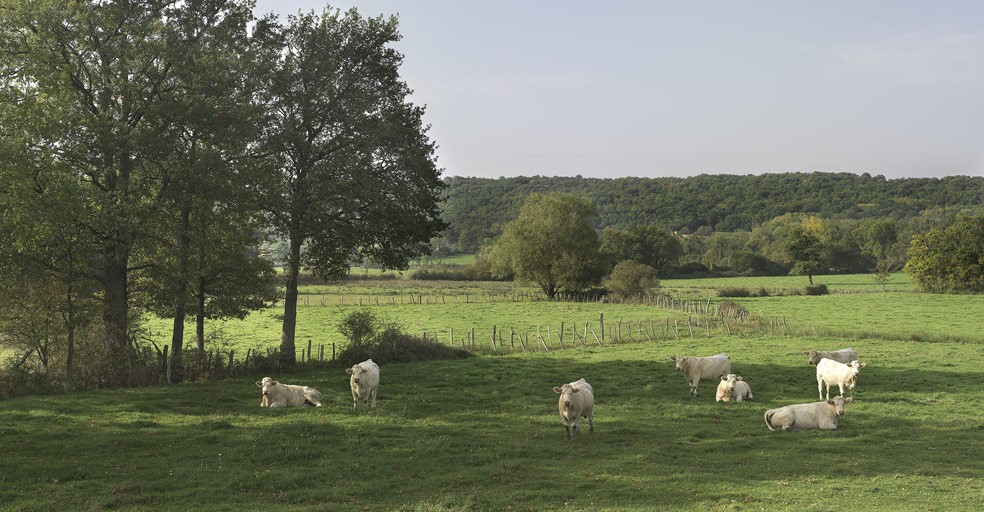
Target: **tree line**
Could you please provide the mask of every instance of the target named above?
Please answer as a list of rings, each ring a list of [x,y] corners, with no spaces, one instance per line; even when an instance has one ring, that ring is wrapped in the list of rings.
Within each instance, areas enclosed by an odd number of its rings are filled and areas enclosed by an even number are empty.
[[[124,385],[142,360],[138,318],[147,311],[175,321],[170,347],[177,369],[182,367],[185,319],[195,317],[197,352],[203,351],[205,319],[243,316],[280,298],[278,277],[286,283],[280,354],[283,367],[293,366],[298,274],[303,267],[326,279],[346,272],[352,258],[369,257],[387,267],[399,268],[427,249],[429,240],[444,227],[438,204],[443,186],[421,108],[409,101],[410,90],[399,74],[402,56],[390,46],[400,38],[396,17],[365,18],[354,10],[301,13],[282,22],[271,16],[256,18],[248,0],[109,1],[0,0],[0,341],[19,350],[20,364],[32,355],[50,368],[57,361],[70,381],[78,356],[99,375],[98,385]],[[288,246],[280,277],[263,249],[275,238]]]
[[[984,205],[984,177],[952,176],[940,178],[911,178],[893,179],[862,174],[816,172],[751,175],[703,175],[686,178],[643,178],[521,177],[492,179],[455,177],[446,178],[447,196],[442,213],[449,226],[440,243],[461,252],[476,252],[485,241],[501,234],[506,223],[516,218],[526,197],[534,193],[567,193],[591,199],[597,205],[598,215],[592,222],[597,229],[609,227],[625,231],[653,225],[665,230],[686,234],[718,232],[751,231],[775,218],[791,213],[808,214],[831,221],[890,219],[906,231],[908,224],[921,222],[927,211],[943,209],[954,212],[965,210],[980,211]]]

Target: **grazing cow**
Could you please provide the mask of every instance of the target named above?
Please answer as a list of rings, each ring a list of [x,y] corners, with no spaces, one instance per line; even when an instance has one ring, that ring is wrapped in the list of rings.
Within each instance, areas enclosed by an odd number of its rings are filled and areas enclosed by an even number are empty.
[[[803,352],[803,355],[807,355],[809,364],[817,365],[821,359],[826,358],[842,363],[848,363],[857,359],[857,354],[852,348],[848,348],[835,351],[818,351],[812,349],[806,352]]]
[[[724,352],[713,356],[703,357],[695,357],[671,356],[670,359],[675,361],[677,371],[681,371],[690,385],[691,396],[697,396],[698,380],[713,380],[718,378],[731,372],[731,360]]]
[[[309,405],[320,407],[322,406],[322,394],[315,389],[307,386],[282,384],[268,377],[264,377],[261,381],[257,381],[256,385],[262,389],[262,394],[261,407],[293,407]]]
[[[347,373],[351,375],[350,380],[350,385],[352,393],[354,410],[356,409],[360,400],[364,402],[364,410],[368,409],[369,396],[372,395],[372,407],[376,407],[376,394],[379,382],[379,366],[370,359],[369,359],[346,370]]]
[[[768,410],[765,414],[765,422],[770,430],[782,429],[783,431],[806,430],[818,428],[831,430],[837,428],[838,418],[845,413],[844,405],[854,402],[852,398],[846,399],[842,396],[836,396],[835,399],[811,403],[791,405],[775,409]]]
[[[746,400],[751,400],[753,397],[749,386],[741,377],[734,374],[729,374],[721,377],[721,381],[718,386],[716,396],[716,401],[723,401],[727,402],[733,399],[739,402]]]
[[[851,398],[853,398],[853,393],[857,378],[861,368],[865,367],[866,363],[860,363],[856,360],[846,364],[824,358],[817,365],[817,374],[818,390],[821,400],[824,398],[822,389],[825,383],[827,392],[827,399],[829,399],[829,389],[832,383],[838,386],[841,395],[843,395],[845,386],[851,393]]]
[[[553,391],[560,394],[558,406],[566,431],[565,440],[575,440],[580,430],[581,417],[588,418],[589,424],[589,432],[593,432],[593,411],[594,399],[592,386],[582,378],[577,381],[572,382],[559,387],[554,387]]]

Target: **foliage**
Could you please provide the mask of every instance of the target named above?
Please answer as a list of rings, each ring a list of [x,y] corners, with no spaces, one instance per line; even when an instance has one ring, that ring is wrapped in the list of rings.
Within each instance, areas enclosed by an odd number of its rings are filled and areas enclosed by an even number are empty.
[[[751,296],[751,292],[747,288],[741,287],[725,287],[717,289],[717,297],[727,297],[736,298],[747,297]]]
[[[297,297],[297,277],[303,265],[322,278],[344,276],[351,262],[368,258],[386,268],[405,268],[409,259],[430,250],[430,238],[444,227],[439,217],[438,200],[443,186],[435,163],[434,148],[422,120],[423,109],[409,102],[410,89],[398,74],[402,57],[391,45],[400,39],[396,18],[364,18],[354,9],[344,13],[329,8],[319,15],[312,13],[289,16],[287,26],[276,28],[269,38],[277,60],[264,78],[259,95],[268,114],[259,146],[273,172],[271,180],[259,189],[259,199],[269,215],[276,233],[289,243],[285,264],[287,279],[281,347],[284,366],[294,365]]]
[[[658,273],[656,269],[648,265],[629,260],[625,260],[617,264],[607,278],[603,281],[603,285],[617,297],[626,298],[635,298],[654,290],[659,287]]]
[[[810,285],[805,287],[805,294],[814,296],[819,295],[825,295],[829,294],[829,288],[824,284],[819,284],[815,285]]]
[[[828,258],[826,242],[829,240],[829,236],[822,222],[814,217],[804,220],[803,226],[796,226],[785,243],[785,248],[788,255],[795,263],[790,273],[807,275],[812,286],[813,282],[813,275],[824,269]]]
[[[351,366],[370,358],[379,365],[442,359],[459,359],[472,356],[470,352],[440,343],[435,340],[418,338],[402,332],[397,324],[380,320],[370,309],[362,309],[351,312],[340,321],[339,331],[350,341],[338,355],[337,362],[344,366]]]
[[[976,217],[961,215],[946,227],[932,229],[924,234],[913,237],[905,269],[923,290],[938,292],[971,291],[977,292],[984,291],[984,215]]]
[[[597,235],[590,223],[590,219],[596,216],[597,211],[593,202],[564,194],[543,195],[535,194],[529,197],[521,210],[518,218],[508,224],[494,248],[491,256],[494,272],[499,275],[514,273],[517,280],[538,285],[549,298],[554,297],[560,290],[579,291],[599,282],[603,274],[604,268]]]
[[[632,261],[649,266],[657,270],[659,275],[664,275],[677,263],[683,252],[680,242],[668,232],[653,225],[649,225],[628,231],[623,231],[612,228],[606,228],[603,232],[603,241],[600,249],[608,258],[611,263],[616,265],[624,261]]]

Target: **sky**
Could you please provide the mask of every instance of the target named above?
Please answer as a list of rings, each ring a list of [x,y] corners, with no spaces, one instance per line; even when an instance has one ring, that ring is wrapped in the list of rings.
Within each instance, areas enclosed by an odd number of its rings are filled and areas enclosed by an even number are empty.
[[[405,56],[400,74],[414,91],[412,102],[426,106],[425,117],[445,176],[489,177],[520,176],[650,177],[816,171],[868,173],[889,178],[984,174],[984,1],[831,0],[605,1],[339,0],[330,7],[347,10],[355,6],[363,16],[398,15],[402,40],[393,46]],[[302,11],[321,11],[329,4],[314,0],[257,0],[256,13],[285,16]]]

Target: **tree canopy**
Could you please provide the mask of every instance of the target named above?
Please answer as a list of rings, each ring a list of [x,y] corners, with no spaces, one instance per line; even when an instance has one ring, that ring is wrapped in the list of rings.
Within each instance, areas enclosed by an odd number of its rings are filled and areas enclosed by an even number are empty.
[[[924,290],[939,292],[962,291],[984,292],[984,216],[973,216],[959,215],[946,226],[931,229],[924,234],[913,237],[905,270]]]

